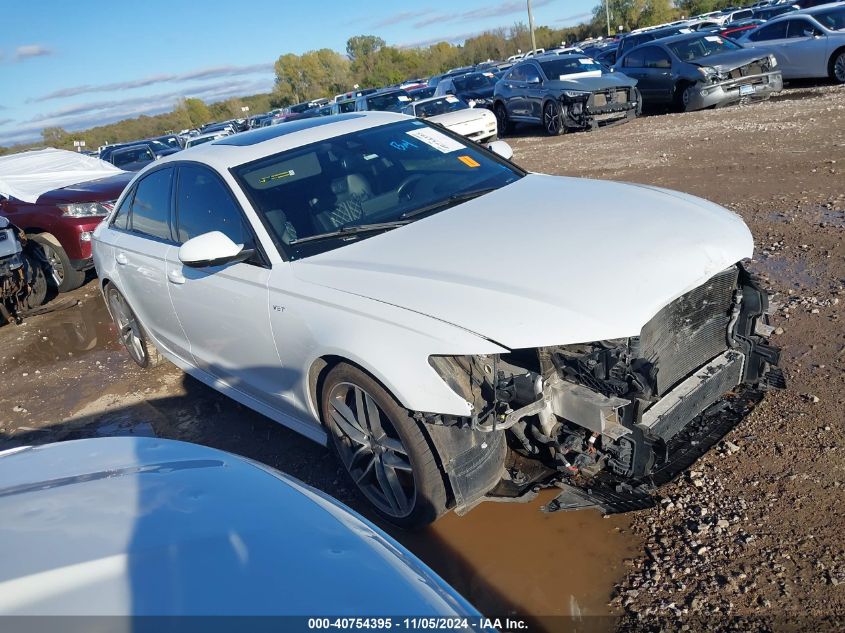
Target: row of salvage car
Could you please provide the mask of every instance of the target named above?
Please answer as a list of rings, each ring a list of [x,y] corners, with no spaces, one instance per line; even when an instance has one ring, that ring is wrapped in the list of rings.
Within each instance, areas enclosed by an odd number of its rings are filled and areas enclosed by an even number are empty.
[[[666,34],[624,51],[610,67],[587,55],[570,52],[561,55],[553,53],[532,57],[515,65],[495,84],[491,106],[496,115],[500,134],[508,133],[515,123],[541,124],[549,135],[582,129],[592,129],[633,119],[645,108],[663,108],[668,106],[681,111],[688,111],[767,99],[783,90],[783,79],[828,78],[845,84],[845,4],[834,3],[782,15],[751,30],[743,31],[736,40],[706,30],[666,29]]]

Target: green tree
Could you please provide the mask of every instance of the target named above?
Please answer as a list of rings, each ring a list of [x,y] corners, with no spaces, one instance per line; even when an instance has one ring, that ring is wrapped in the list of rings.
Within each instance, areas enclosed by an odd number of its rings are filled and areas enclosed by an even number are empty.
[[[212,117],[208,108],[202,100],[197,98],[185,98],[182,103],[186,115],[191,127],[198,127],[210,121]]]
[[[308,52],[302,55],[288,54],[281,56],[275,64],[276,80],[274,98],[277,103],[285,104],[296,103],[341,92],[346,89],[349,81],[349,60],[329,48],[320,50]]]

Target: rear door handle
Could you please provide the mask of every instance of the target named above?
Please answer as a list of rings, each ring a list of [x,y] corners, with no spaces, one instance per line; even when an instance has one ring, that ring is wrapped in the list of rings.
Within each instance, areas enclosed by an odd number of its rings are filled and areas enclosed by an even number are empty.
[[[117,263],[121,265],[125,265],[128,263],[128,259],[124,253],[118,253],[115,257],[116,264]]]
[[[176,270],[170,270],[167,275],[170,282],[176,284],[183,284],[186,282],[186,278],[182,274]]]

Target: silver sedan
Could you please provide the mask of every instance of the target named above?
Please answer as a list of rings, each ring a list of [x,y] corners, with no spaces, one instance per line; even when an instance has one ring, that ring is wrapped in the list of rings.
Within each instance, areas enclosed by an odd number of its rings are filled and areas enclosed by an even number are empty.
[[[770,21],[743,35],[739,40],[743,45],[751,47],[763,46],[773,51],[777,58],[784,79],[828,77],[845,84],[845,3],[837,2],[790,13]]]

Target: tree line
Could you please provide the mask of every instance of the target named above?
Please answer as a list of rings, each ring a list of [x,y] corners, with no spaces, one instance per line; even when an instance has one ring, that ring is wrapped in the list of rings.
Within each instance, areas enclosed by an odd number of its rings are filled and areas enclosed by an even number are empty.
[[[0,155],[44,146],[73,149],[73,140],[83,140],[90,150],[106,144],[156,136],[171,132],[198,127],[208,122],[242,117],[242,106],[248,106],[253,114],[321,97],[329,98],[358,86],[363,88],[392,85],[411,78],[426,77],[457,67],[472,65],[487,60],[501,60],[520,51],[525,52],[532,48],[529,29],[524,23],[518,22],[511,27],[490,30],[456,45],[444,41],[426,47],[404,48],[389,45],[380,37],[373,35],[357,35],[348,39],[344,55],[328,48],[298,55],[289,53],[280,56],[275,64],[275,83],[272,93],[247,96],[209,104],[194,98],[181,99],[171,111],[154,116],[141,116],[81,131],[70,132],[59,127],[44,128],[40,142],[0,148]],[[629,31],[735,5],[748,5],[752,0],[604,0],[594,8],[592,18],[578,25],[561,28],[535,27],[536,46],[546,49],[607,34],[607,10],[609,10],[612,33]]]

